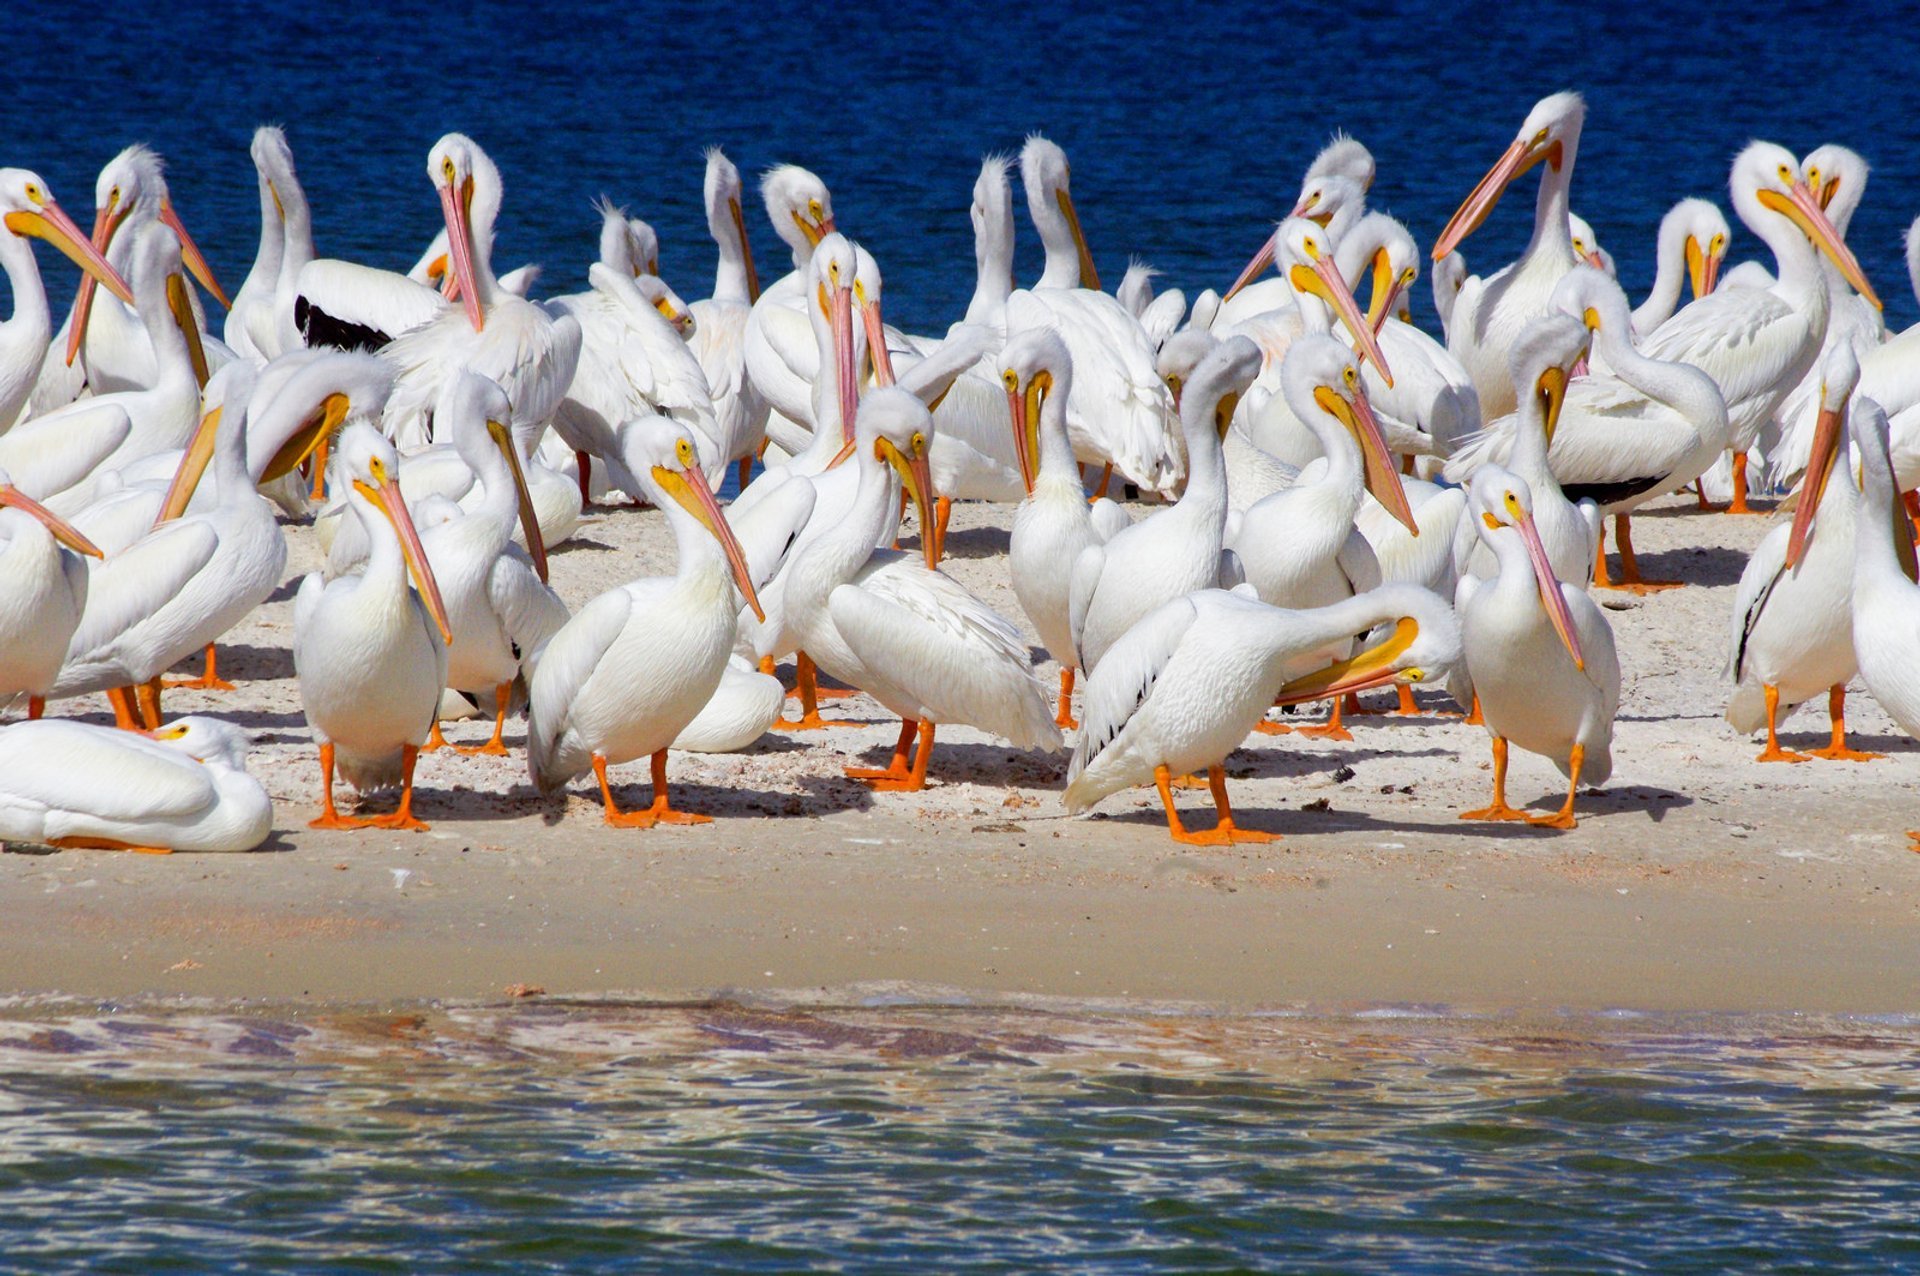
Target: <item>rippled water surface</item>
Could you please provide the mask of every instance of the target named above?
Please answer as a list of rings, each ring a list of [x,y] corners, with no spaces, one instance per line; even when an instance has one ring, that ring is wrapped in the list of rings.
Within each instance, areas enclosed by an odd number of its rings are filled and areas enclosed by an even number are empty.
[[[575,1003],[307,1017],[38,1005],[0,1023],[0,1246],[14,1265],[139,1271],[289,1263],[342,1270],[519,1270],[545,1264],[624,1271],[640,1263],[696,1270],[849,1267],[923,1271],[1314,1266],[1391,1270],[1894,1270],[1920,1265],[1920,1029],[1889,1023],[1589,1018],[1512,1023],[1405,1014],[1229,1018],[1153,1012],[874,1007],[816,1009]]]

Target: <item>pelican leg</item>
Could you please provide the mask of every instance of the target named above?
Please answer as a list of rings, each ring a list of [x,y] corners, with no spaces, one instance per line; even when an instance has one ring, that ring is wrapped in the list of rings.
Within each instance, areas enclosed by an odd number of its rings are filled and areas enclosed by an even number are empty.
[[[429,734],[426,742],[422,747],[422,752],[434,752],[449,746],[442,733],[437,716],[431,724]]]
[[[1327,723],[1316,726],[1296,728],[1297,733],[1307,737],[1349,742],[1353,740],[1352,734],[1342,724],[1342,697],[1334,699]]]
[[[614,800],[606,772],[606,758],[598,753],[593,754],[593,766],[603,796],[606,824],[615,827],[647,829],[659,824],[677,824],[681,825],[711,823],[711,816],[677,810],[671,806],[666,776],[667,750],[663,749],[651,754],[652,803],[643,811],[621,812]]]
[[[1920,543],[1920,490],[1912,490],[1903,494],[1903,500],[1909,519],[1913,526],[1914,539]]]
[[[503,741],[503,731],[512,689],[511,681],[498,683],[495,688],[496,712],[491,738],[481,746],[470,747],[452,746],[455,752],[465,755],[507,756],[509,752]],[[438,727],[437,719],[434,725]]]
[[[951,497],[943,495],[936,499],[935,526],[932,530],[934,557],[936,564],[944,558],[944,546],[952,505]]]
[[[146,682],[134,687],[136,699],[145,729],[154,730],[160,726],[162,714],[160,697],[161,689],[161,678],[157,675]]]
[[[44,697],[38,696],[30,696],[28,703],[28,720],[33,721],[41,719],[44,715],[46,701]]]
[[[326,487],[325,474],[330,448],[330,438],[324,435],[319,441],[310,457],[309,463],[311,468],[312,484],[309,498],[317,504],[326,500]]]
[[[844,774],[850,778],[862,780],[895,779],[905,779],[910,773],[909,765],[911,751],[916,735],[917,721],[913,719],[903,719],[889,766],[880,769],[855,767],[843,767]]]
[[[109,689],[106,693],[115,716],[115,727],[123,730],[140,731],[145,729],[141,713],[135,701],[132,689],[128,687]]]
[[[1568,792],[1562,808],[1552,815],[1527,817],[1527,823],[1536,826],[1569,830],[1578,826],[1574,814],[1574,803],[1584,759],[1584,746],[1576,743],[1572,748],[1569,761],[1570,774]]]
[[[1764,686],[1764,695],[1766,712],[1767,742],[1765,750],[1755,758],[1760,762],[1779,762],[1796,763],[1808,760],[1807,755],[1784,749],[1780,746],[1777,736],[1777,724],[1779,693],[1777,686],[1769,684]]]
[[[1734,515],[1755,514],[1763,514],[1769,512],[1750,508],[1747,501],[1747,480],[1748,458],[1746,451],[1734,451],[1732,455],[1732,497],[1725,513]]]
[[[576,450],[575,454],[578,476],[578,484],[581,507],[583,511],[591,507],[591,455],[584,451]]]
[[[1621,575],[1618,581],[1609,580],[1605,568],[1604,525],[1598,548],[1598,554],[1594,586],[1642,594],[1681,587],[1685,583],[1678,581],[1647,581],[1641,577],[1631,539],[1630,517],[1624,513],[1615,516],[1616,542],[1621,561]]]
[[[217,673],[217,649],[215,644],[209,642],[205,649],[205,671],[199,678],[168,679],[163,681],[162,686],[188,689],[230,691],[235,690],[234,685],[220,678]]]
[[[1463,720],[1463,725],[1484,725],[1485,721],[1477,691],[1473,695],[1468,715]]]
[[[1525,813],[1512,807],[1507,803],[1505,789],[1508,755],[1508,743],[1504,737],[1496,735],[1493,739],[1493,803],[1488,807],[1459,813],[1462,820],[1489,821],[1506,821],[1527,819]]]
[[[47,838],[47,845],[61,849],[83,849],[114,850],[153,855],[170,855],[173,848],[125,843],[113,839],[78,836]]]
[[[820,718],[818,711],[818,691],[813,661],[802,651],[797,656],[796,688],[802,705],[802,717],[797,720],[776,719],[770,729],[778,731],[798,731],[822,729],[835,725]]]
[[[1358,698],[1357,693],[1348,693],[1342,697],[1343,713],[1348,716],[1384,716],[1385,711],[1367,708]]]
[[[1417,716],[1421,711],[1410,687],[1404,683],[1397,683],[1396,687],[1398,702],[1398,706],[1393,712],[1395,716]]]
[[[334,747],[331,742],[323,740],[318,747],[323,778],[323,811],[319,817],[309,822],[309,828],[350,830],[371,827],[373,822],[369,819],[341,816],[336,809],[333,796],[335,765]]]
[[[411,803],[414,790],[414,772],[420,750],[416,745],[405,745],[402,750],[403,781],[400,799],[395,811],[387,815],[373,817],[367,822],[372,826],[387,830],[406,831],[430,831],[430,825],[414,817],[411,812]]]
[[[918,723],[918,745],[911,766],[904,774],[894,773],[879,777],[864,778],[862,782],[880,791],[919,791],[925,787],[925,779],[935,735],[935,723],[923,720]]]
[[[1102,499],[1106,498],[1113,470],[1113,462],[1107,462],[1103,470],[1101,480],[1092,496],[1088,498],[1090,504]]]
[[[751,454],[740,458],[738,464],[737,477],[737,486],[743,492],[748,485],[755,457]]]
[[[1845,684],[1834,684],[1829,691],[1829,709],[1832,733],[1831,743],[1827,748],[1811,750],[1809,756],[1826,760],[1865,761],[1885,758],[1885,754],[1849,749],[1846,744],[1844,716]]]
[[[1072,667],[1062,667],[1060,674],[1060,689],[1056,725],[1063,729],[1075,729],[1079,725],[1072,715],[1072,697],[1076,674]]]
[[[1162,764],[1155,769],[1156,784],[1165,808],[1171,837],[1177,842],[1201,845],[1225,845],[1235,843],[1257,843],[1278,840],[1280,835],[1256,830],[1240,829],[1233,824],[1230,801],[1226,792],[1224,766],[1216,765],[1209,768],[1208,781],[1218,813],[1217,825],[1210,829],[1195,831],[1187,829],[1181,821],[1173,801],[1172,792],[1175,783],[1167,767]]]
[[[1704,479],[1695,479],[1693,487],[1697,500],[1697,510],[1704,512],[1711,511],[1713,507],[1704,495]]]

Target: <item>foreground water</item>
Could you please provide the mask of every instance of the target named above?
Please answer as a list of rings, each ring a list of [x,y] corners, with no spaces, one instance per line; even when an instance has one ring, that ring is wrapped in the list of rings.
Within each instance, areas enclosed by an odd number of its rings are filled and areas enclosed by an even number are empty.
[[[873,1004],[822,1008],[526,1002],[500,1007],[306,1015],[23,1004],[0,1025],[0,1251],[21,1267],[141,1271],[282,1264],[339,1270],[520,1270],[553,1264],[589,1268],[974,1270],[1329,1267],[1432,1271],[1801,1269],[1883,1271],[1920,1264],[1920,1027],[1910,1022],[1592,1017],[1512,1022],[1397,1011],[1333,1018],[1294,1014],[1226,1018],[1133,1007],[1076,1010]]]

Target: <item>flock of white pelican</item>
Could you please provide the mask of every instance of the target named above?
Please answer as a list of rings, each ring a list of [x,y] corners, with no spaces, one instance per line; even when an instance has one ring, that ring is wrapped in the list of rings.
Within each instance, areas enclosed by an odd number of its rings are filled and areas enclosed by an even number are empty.
[[[1234,823],[1222,762],[1254,732],[1343,738],[1360,691],[1443,686],[1492,738],[1492,801],[1460,817],[1572,828],[1580,786],[1606,782],[1622,672],[1598,591],[1673,588],[1639,576],[1631,514],[1689,486],[1741,513],[1752,495],[1790,492],[1793,514],[1751,556],[1732,613],[1726,720],[1767,740],[1760,761],[1865,760],[1844,738],[1843,691],[1856,674],[1902,728],[1920,734],[1920,583],[1905,494],[1920,478],[1920,328],[1892,335],[1845,233],[1868,176],[1854,151],[1750,143],[1732,163],[1730,206],[1773,259],[1724,269],[1732,229],[1714,202],[1685,199],[1658,226],[1653,292],[1636,306],[1615,282],[1611,255],[1570,205],[1585,105],[1564,92],[1541,100],[1423,257],[1405,226],[1366,204],[1375,166],[1363,144],[1339,136],[1310,165],[1294,202],[1232,287],[1188,298],[1137,266],[1105,293],[1075,210],[1066,155],[1044,137],[983,163],[971,192],[978,278],[965,314],[938,336],[888,326],[879,263],[841,229],[827,184],[793,165],[763,176],[764,210],[789,256],[763,289],[735,165],[710,150],[703,194],[719,262],[709,296],[689,304],[662,280],[653,230],[606,201],[587,291],[535,300],[539,269],[496,270],[493,231],[509,207],[499,170],[473,139],[449,133],[426,154],[444,230],[406,273],[317,256],[308,201],[281,130],[257,130],[260,250],[230,302],[174,209],[158,156],[130,146],[100,172],[89,234],[32,171],[0,169],[0,257],[15,304],[0,332],[0,704],[23,712],[0,730],[0,839],[149,851],[252,849],[270,834],[273,806],[246,770],[247,735],[216,716],[162,717],[167,672],[204,652],[198,688],[221,691],[216,644],[284,584],[288,524],[311,520],[327,563],[298,582],[290,650],[321,773],[317,828],[424,829],[412,806],[419,754],[445,746],[440,720],[479,712],[494,728],[476,754],[508,755],[508,721],[524,712],[527,767],[543,793],[592,780],[613,826],[705,822],[670,799],[670,750],[741,750],[770,730],[827,730],[820,674],[868,694],[901,722],[888,765],[845,772],[880,791],[923,787],[941,726],[965,725],[1028,750],[1073,749],[1062,799],[1077,812],[1126,787],[1157,785],[1174,839],[1216,844],[1274,837]],[[678,570],[611,589],[572,611],[548,583],[548,556],[612,490],[663,512]],[[953,500],[1013,504],[1005,561],[1012,591],[1061,678],[1051,698],[1020,629],[940,568]],[[1459,253],[1511,185],[1538,170],[1533,235],[1516,262],[1475,275]],[[1568,777],[1560,809],[1532,815],[1507,801],[1509,751],[1517,745]],[[29,239],[45,240],[80,268],[80,291],[58,331]],[[1833,743],[1809,756],[1780,746],[1781,718],[1826,692]],[[1014,281],[1015,173],[1046,260],[1030,288]],[[48,705],[102,692],[116,726],[44,716]],[[1427,260],[1444,343],[1412,324],[1413,286]],[[1187,829],[1174,790],[1205,784],[1219,812],[1212,828]],[[623,805],[609,768],[648,759],[651,802]],[[337,783],[399,795],[385,814],[341,814]],[[1326,723],[1294,729],[1272,710],[1327,700]],[[897,545],[909,507],[920,544]],[[1920,234],[1907,261],[1920,292]]]

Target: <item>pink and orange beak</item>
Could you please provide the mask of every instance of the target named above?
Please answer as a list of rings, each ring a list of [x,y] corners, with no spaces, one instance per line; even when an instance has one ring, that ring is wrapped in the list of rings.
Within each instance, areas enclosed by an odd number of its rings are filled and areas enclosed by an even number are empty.
[[[672,498],[708,529],[720,544],[729,564],[737,587],[757,619],[764,622],[765,614],[754,587],[744,553],[703,472],[694,464],[680,470],[657,465],[652,470],[654,479]]]
[[[214,276],[210,265],[173,207],[170,198],[161,201],[159,220],[175,233],[181,247],[183,263],[201,285],[218,300],[224,309],[230,310],[232,303],[227,293],[221,287]]]
[[[107,261],[105,253],[113,232],[126,215],[126,210],[115,217],[111,206],[97,211],[93,235],[84,236],[76,224],[50,199],[41,205],[38,213],[13,213],[6,215],[9,229],[47,239],[81,267],[83,275],[75,300],[73,318],[65,360],[70,367],[83,343],[95,286],[101,282],[126,304],[133,305],[133,296],[126,282]]]
[[[1531,514],[1514,502],[1509,507],[1513,527],[1519,532],[1527,551],[1543,606],[1552,625],[1578,670],[1585,671],[1584,656],[1568,604]]]
[[[853,298],[851,285],[840,285],[833,289],[830,296],[824,299],[829,311],[834,349],[841,424],[844,445],[842,455],[849,455],[855,436],[855,425],[859,396],[858,374],[853,339]]]
[[[1275,258],[1275,235],[1270,234],[1262,244],[1221,299],[1223,303],[1230,300],[1271,266]]]
[[[439,188],[444,220],[448,231],[449,283],[446,295],[451,300],[462,300],[473,330],[483,331],[485,319],[478,288],[473,253],[473,236],[471,226],[471,209],[474,187],[471,175],[460,181],[457,189],[450,183]]]
[[[932,508],[935,496],[927,449],[922,436],[916,435],[910,450],[904,453],[885,437],[875,439],[876,454],[891,465],[899,475],[904,489],[915,508],[926,566],[930,570],[937,569],[939,560],[937,538],[931,533],[934,526]]]
[[[1818,415],[1814,437],[1796,506],[1785,563],[1789,570],[1796,568],[1800,561],[1826,487],[1836,463],[1845,426],[1844,409],[1829,408],[1823,404]]]
[[[1839,270],[1843,277],[1861,296],[1878,309],[1883,305],[1866,278],[1856,258],[1828,217],[1818,198],[1802,180],[1796,180],[1787,195],[1765,188],[1757,191],[1757,198],[1762,205],[1785,216],[1799,228],[1819,250],[1825,252]]]
[[[78,553],[97,558],[104,558],[103,552],[81,532],[48,508],[11,485],[0,484],[0,507],[10,507],[21,510],[41,523],[57,541]]]
[[[1361,451],[1365,487],[1382,506],[1414,536],[1419,536],[1419,530],[1390,450],[1363,388],[1355,384],[1351,402],[1327,385],[1314,390],[1315,401],[1350,431]]]
[[[154,524],[158,527],[179,517],[186,512],[203,474],[213,455],[219,426],[224,413],[224,405],[217,405],[202,416],[186,448],[163,500],[163,504]]]
[[[896,381],[882,316],[882,301],[877,297],[869,299],[861,289],[859,296],[869,355],[872,365],[875,385],[884,387],[894,385]]]
[[[1394,384],[1392,374],[1375,334],[1375,327],[1361,314],[1351,289],[1330,254],[1321,252],[1309,264],[1295,264],[1290,273],[1290,281],[1296,290],[1316,296],[1325,301],[1354,337],[1356,356],[1371,359],[1385,384],[1390,388]]]
[[[1387,685],[1397,680],[1404,668],[1397,663],[1418,637],[1419,625],[1412,617],[1401,617],[1387,638],[1347,659],[1337,661],[1327,667],[1284,684],[1273,702],[1277,705],[1288,705],[1338,697]]]
[[[1018,388],[1017,375],[1009,371],[1005,377],[1005,386],[1009,404],[1016,454],[1026,492],[1032,496],[1038,471],[1038,417],[1043,394],[1051,391],[1051,375],[1044,371],[1035,374],[1024,393]]]
[[[760,287],[753,259],[741,204],[737,196],[728,199],[729,212],[740,242],[746,278],[747,289],[750,302],[757,302],[760,295]]]
[[[1717,285],[1717,280],[1723,257],[1712,255],[1702,249],[1696,237],[1689,234],[1685,241],[1684,249],[1690,284],[1696,299],[1711,293]]]
[[[1470,193],[1451,219],[1431,249],[1431,259],[1437,262],[1453,251],[1486,220],[1508,186],[1519,177],[1544,160],[1557,170],[1561,165],[1563,153],[1562,144],[1557,140],[1546,143],[1516,139]]]
[[[396,478],[388,476],[372,487],[357,477],[353,479],[354,489],[386,517],[396,533],[415,585],[446,644],[452,643],[450,623],[441,592]]]

